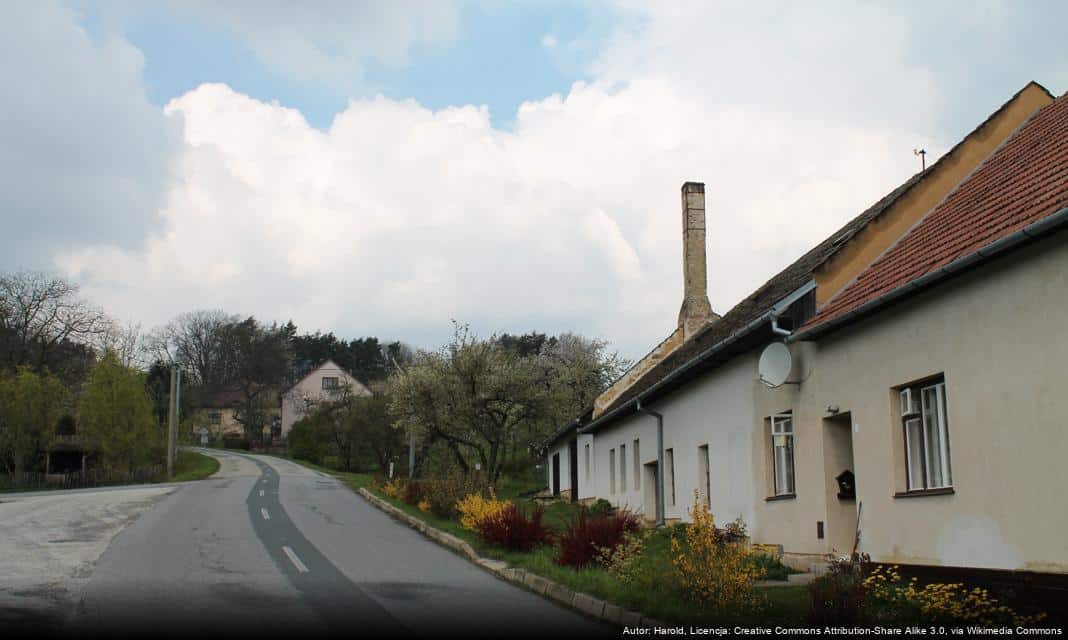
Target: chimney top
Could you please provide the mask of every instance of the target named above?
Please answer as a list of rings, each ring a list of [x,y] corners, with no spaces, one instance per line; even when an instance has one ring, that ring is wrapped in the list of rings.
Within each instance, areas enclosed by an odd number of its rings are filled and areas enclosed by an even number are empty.
[[[681,190],[684,288],[684,294],[677,324],[684,334],[684,339],[688,339],[709,321],[717,318],[711,309],[707,294],[707,283],[705,217],[705,184],[698,182],[685,182]]]

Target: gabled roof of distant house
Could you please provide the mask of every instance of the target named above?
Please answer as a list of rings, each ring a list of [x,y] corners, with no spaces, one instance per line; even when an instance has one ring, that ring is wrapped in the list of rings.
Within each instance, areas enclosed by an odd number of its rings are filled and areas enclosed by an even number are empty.
[[[1068,93],[1036,113],[936,207],[847,286],[832,298],[798,332],[798,338],[811,338],[823,334],[889,302],[920,290],[916,283],[931,284],[1002,252],[997,247],[1009,248],[1062,224],[1068,216]]]
[[[777,304],[812,281],[817,268],[829,260],[843,246],[912,190],[936,173],[940,166],[954,157],[954,151],[1006,109],[1028,88],[1035,86],[1048,93],[1040,84],[1030,82],[1007,101],[931,166],[911,177],[780,272],[722,316],[718,321],[711,323],[652,368],[625,391],[597,418],[579,426],[583,430],[594,430],[635,411],[634,403],[637,398],[668,390],[683,382],[703,368],[714,366],[774,336],[769,330],[757,331],[762,327],[766,327]]]
[[[203,408],[228,408],[232,407],[236,404],[240,404],[244,398],[241,392],[237,390],[222,390],[211,395]]]
[[[328,365],[333,365],[333,367],[345,373],[355,382],[366,389],[370,390],[367,385],[355,377],[351,372],[337,364],[336,362],[328,358],[312,368],[303,376],[283,391],[282,395],[287,394],[311,376]]]

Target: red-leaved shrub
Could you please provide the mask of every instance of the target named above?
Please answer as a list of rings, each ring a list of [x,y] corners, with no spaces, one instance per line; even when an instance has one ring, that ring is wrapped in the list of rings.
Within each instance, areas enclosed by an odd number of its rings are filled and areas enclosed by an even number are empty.
[[[484,542],[513,551],[527,552],[539,545],[548,543],[551,539],[550,531],[542,524],[543,510],[538,505],[532,509],[529,518],[514,504],[510,504],[496,515],[481,521],[478,527],[478,536]]]
[[[565,531],[559,536],[556,562],[561,565],[575,567],[587,566],[595,562],[598,556],[598,549],[612,550],[622,542],[626,533],[637,531],[641,525],[638,516],[625,510],[614,513],[588,517],[586,510],[582,509],[575,521],[567,523]]]
[[[422,485],[419,481],[411,480],[405,484],[404,488],[403,499],[404,502],[411,505],[417,505],[423,498],[424,491]]]

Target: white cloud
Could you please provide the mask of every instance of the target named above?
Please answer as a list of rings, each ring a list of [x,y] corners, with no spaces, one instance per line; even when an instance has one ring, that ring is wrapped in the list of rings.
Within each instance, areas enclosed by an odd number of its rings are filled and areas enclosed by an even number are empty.
[[[90,283],[87,292],[118,315],[152,324],[191,308],[212,306],[348,335],[374,334],[430,347],[448,336],[450,317],[471,322],[477,331],[573,330],[610,339],[631,356],[640,356],[674,327],[681,294],[679,186],[688,179],[707,182],[709,285],[713,308],[722,313],[780,269],[918,169],[913,147],[926,147],[932,161],[956,140],[938,133],[933,122],[951,97],[940,92],[939,70],[914,58],[910,22],[886,7],[840,7],[827,11],[740,13],[732,9],[659,3],[624,11],[624,21],[598,58],[591,82],[521,104],[511,130],[494,129],[485,107],[464,106],[432,111],[414,102],[380,97],[353,100],[326,131],[310,127],[298,111],[251,98],[222,85],[205,84],[169,103],[166,117],[183,131],[185,147],[161,212],[166,224],[141,251],[93,244],[58,258],[63,268]],[[984,105],[969,129],[1001,102]],[[1029,78],[1025,75],[1005,91],[1002,101]]]
[[[179,129],[147,101],[141,82],[143,60],[140,52],[122,40],[93,41],[78,25],[74,11],[44,3],[9,3],[0,10],[0,74],[6,87],[0,103],[0,208],[4,223],[0,238],[0,269],[48,266],[52,252],[60,248],[101,243],[137,248],[148,232],[161,226],[158,211],[171,179],[170,162],[180,143]]]
[[[542,46],[546,48],[551,49],[557,47],[558,41],[555,35],[551,33],[547,33],[542,37],[541,42]]]

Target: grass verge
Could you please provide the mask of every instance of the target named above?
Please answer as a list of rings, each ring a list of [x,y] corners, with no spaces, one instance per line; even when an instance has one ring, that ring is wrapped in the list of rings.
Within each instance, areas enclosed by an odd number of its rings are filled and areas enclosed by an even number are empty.
[[[210,456],[191,451],[179,450],[175,462],[175,471],[173,481],[177,482],[199,480],[206,478],[217,472],[221,466],[218,460]]]

